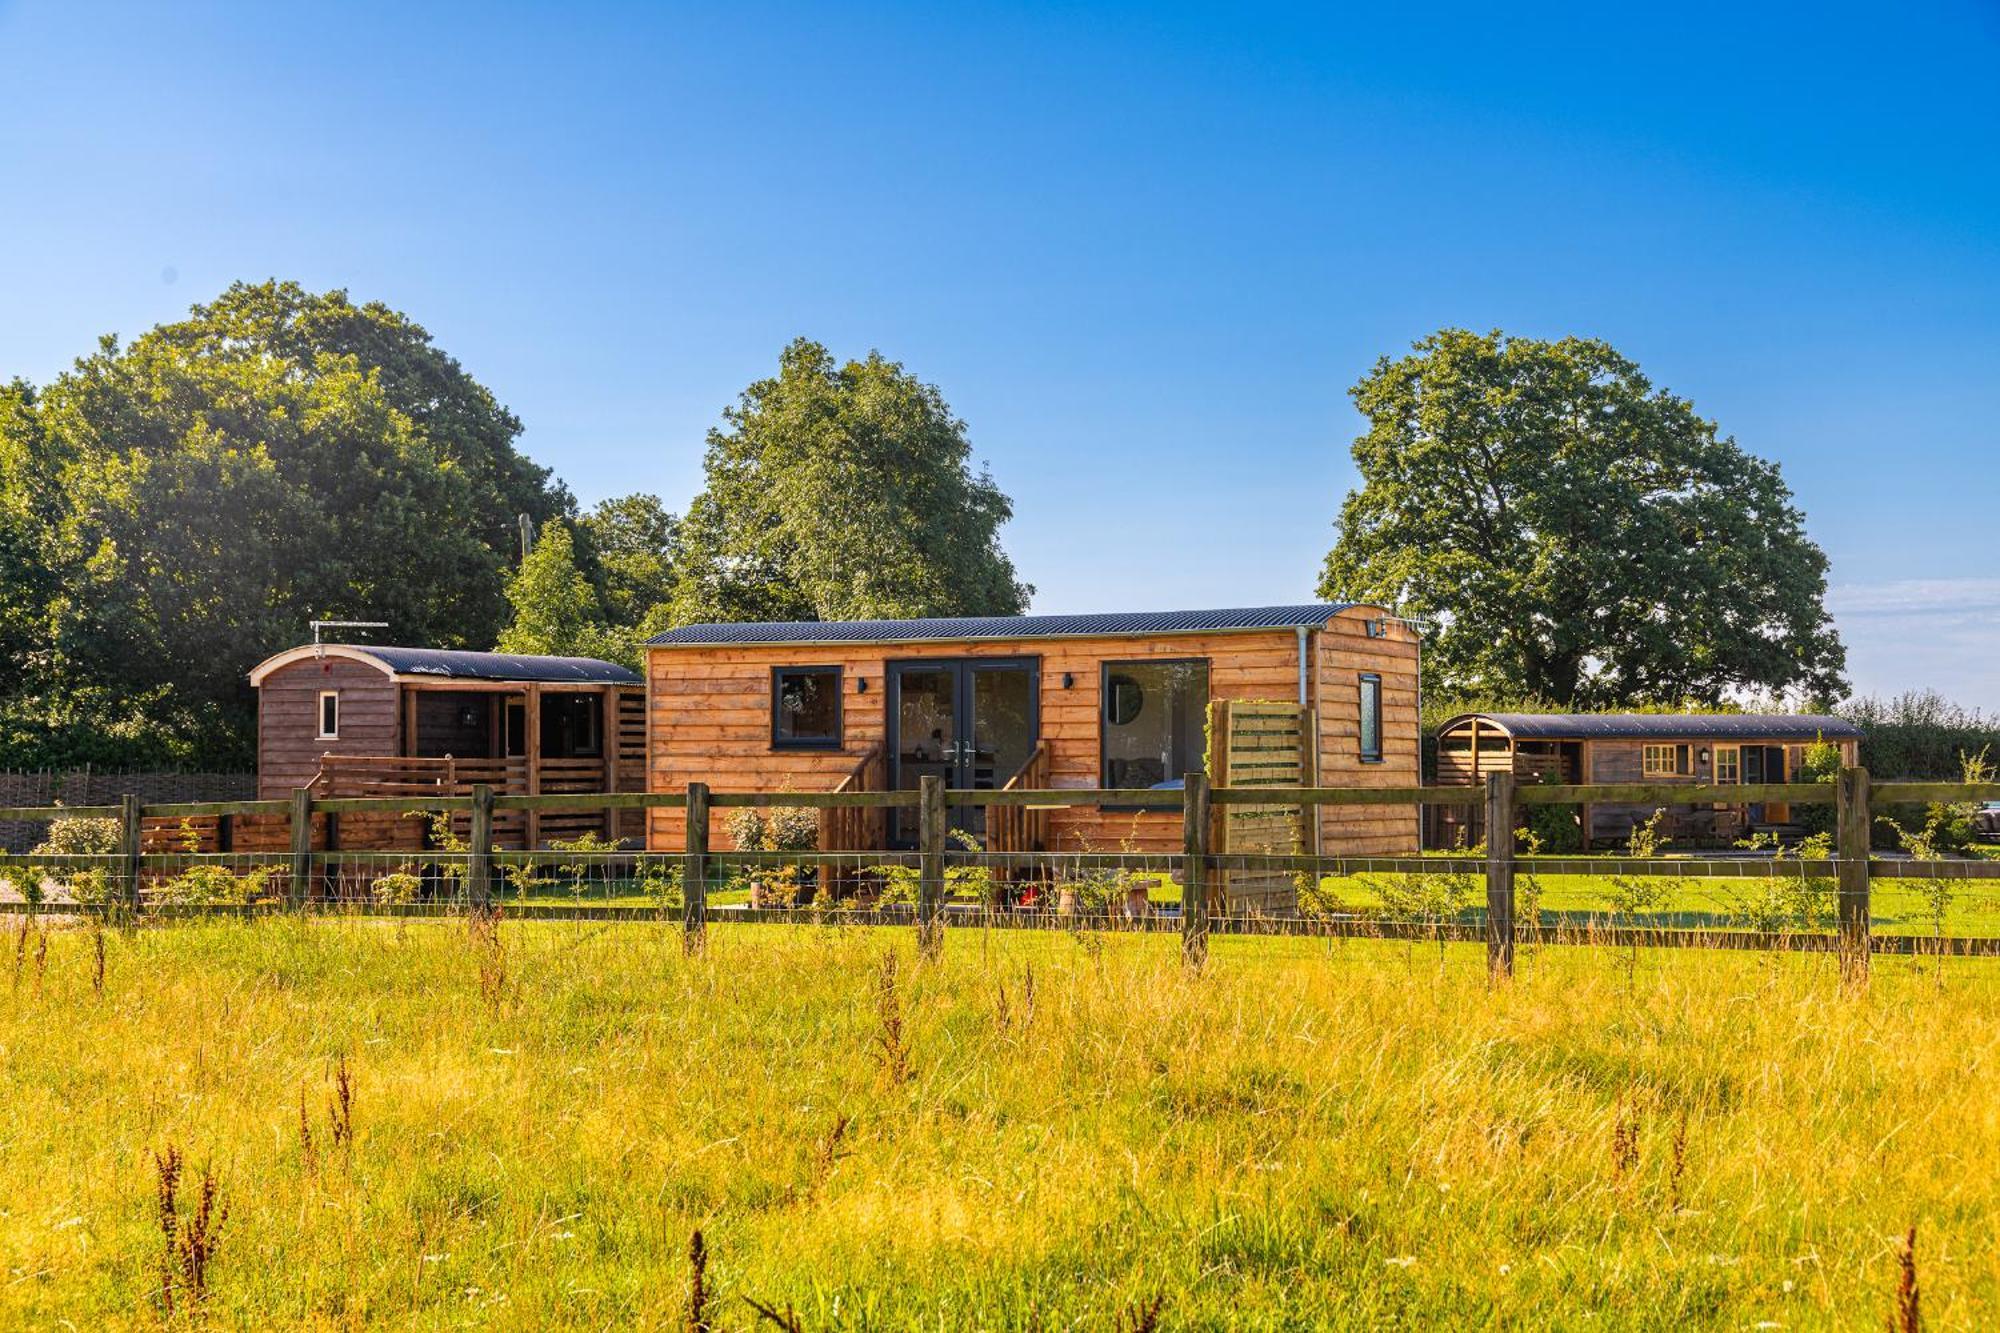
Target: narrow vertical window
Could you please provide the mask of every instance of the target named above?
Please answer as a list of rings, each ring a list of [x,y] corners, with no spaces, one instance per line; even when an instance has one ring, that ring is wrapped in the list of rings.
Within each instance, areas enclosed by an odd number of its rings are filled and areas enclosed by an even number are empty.
[[[1382,707],[1381,678],[1374,674],[1364,674],[1359,677],[1359,757],[1365,762],[1380,762],[1383,756],[1382,743]]]
[[[339,692],[330,690],[318,692],[318,739],[337,739],[339,718]]]

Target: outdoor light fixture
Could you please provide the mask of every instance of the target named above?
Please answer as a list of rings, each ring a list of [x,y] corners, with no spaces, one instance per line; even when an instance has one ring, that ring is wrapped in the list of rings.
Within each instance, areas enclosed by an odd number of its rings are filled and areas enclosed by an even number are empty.
[[[1704,763],[1708,761],[1710,757],[1710,752],[1708,748],[1704,747],[1699,750],[1698,755],[1699,760]]]
[[[863,693],[867,692],[868,687],[866,679],[861,677],[856,677],[856,689],[857,693]]]
[[[469,729],[477,723],[477,715],[473,706],[469,704],[461,707],[458,719],[460,727]]]
[[[1061,678],[1062,688],[1067,689],[1072,688],[1074,681],[1074,675],[1070,672],[1063,672]]]

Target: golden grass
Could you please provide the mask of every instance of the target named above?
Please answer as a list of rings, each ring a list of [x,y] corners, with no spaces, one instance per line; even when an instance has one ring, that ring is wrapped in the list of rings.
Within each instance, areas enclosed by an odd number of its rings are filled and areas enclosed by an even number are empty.
[[[0,995],[4,1024],[0,1325],[90,1327],[155,1324],[161,1250],[153,1153],[179,1146],[191,1181],[212,1167],[228,1211],[209,1266],[205,1318],[221,1326],[684,1327],[693,1231],[704,1235],[706,1308],[716,1328],[749,1327],[752,1298],[806,1327],[1130,1328],[1157,1302],[1161,1326],[1882,1327],[1899,1300],[1904,1235],[1915,1225],[1925,1327],[1988,1328],[2000,1317],[2000,1020],[1995,965],[1881,962],[1865,998],[1842,993],[1830,959],[1681,951],[1646,954],[1629,988],[1621,954],[1551,947],[1527,958],[1515,984],[1489,991],[1477,948],[1266,940],[1216,940],[1206,976],[1183,976],[1175,938],[953,932],[941,963],[919,964],[909,932],[832,927],[718,927],[705,958],[683,959],[677,932],[652,926],[506,924],[487,942],[457,924],[271,920],[110,933],[100,997],[90,933],[56,931],[43,970]],[[336,1089],[343,1056],[351,1083],[347,1134]],[[900,1033],[884,1033],[891,983]]]

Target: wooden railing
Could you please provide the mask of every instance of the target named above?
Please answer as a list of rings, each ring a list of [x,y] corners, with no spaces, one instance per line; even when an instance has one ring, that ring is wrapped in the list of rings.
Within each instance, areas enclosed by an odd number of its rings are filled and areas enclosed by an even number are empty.
[[[313,785],[315,795],[330,799],[370,797],[468,795],[474,785],[488,785],[507,794],[527,794],[527,761],[523,758],[432,758],[327,754],[322,758],[320,771]]]
[[[1010,805],[990,806],[986,813],[986,847],[992,852],[1038,852],[1049,849],[1050,812],[1044,808]],[[1049,786],[1050,751],[1046,740],[1037,744],[1021,768],[1000,787],[1004,791],[1037,790]]]
[[[886,840],[886,811],[879,807],[824,807],[818,810],[820,851],[880,851]],[[831,790],[835,793],[856,793],[884,790],[887,779],[886,752],[880,744],[868,749],[856,764]]]

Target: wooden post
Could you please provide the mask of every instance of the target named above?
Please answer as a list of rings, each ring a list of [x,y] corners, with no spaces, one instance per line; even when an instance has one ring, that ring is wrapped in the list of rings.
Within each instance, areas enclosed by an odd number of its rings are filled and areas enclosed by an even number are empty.
[[[946,818],[944,778],[940,775],[928,774],[920,778],[919,801],[919,841],[920,861],[917,912],[918,947],[921,956],[934,957],[942,944],[940,917],[945,884],[944,862]]]
[[[1182,925],[1183,961],[1188,970],[1199,971],[1205,963],[1209,931],[1208,896],[1208,856],[1212,810],[1207,776],[1201,773],[1189,773],[1184,780],[1184,839]]]
[[[613,687],[606,686],[600,693],[599,726],[599,746],[603,764],[602,790],[607,794],[615,794],[618,790],[619,727],[620,721],[617,696]],[[617,839],[617,812],[607,804],[604,813],[604,837],[609,840]]]
[[[538,684],[528,684],[524,719],[526,760],[526,794],[537,795],[542,793],[541,778],[542,749],[541,744],[542,692]],[[540,812],[532,808],[524,812],[525,850],[535,850],[540,844]]]
[[[1487,864],[1486,868],[1487,892],[1486,944],[1490,978],[1497,980],[1513,976],[1515,947],[1514,892],[1516,846],[1514,835],[1514,774],[1505,771],[1492,773],[1487,779],[1485,809]]]
[[[289,820],[291,860],[290,873],[290,902],[295,907],[303,906],[309,898],[312,876],[312,792],[310,787],[300,787],[293,790]]]
[[[491,911],[492,896],[494,791],[490,784],[479,783],[472,786],[467,884],[470,903],[474,910],[484,913]]]
[[[1836,792],[1836,836],[1839,948],[1843,976],[1852,981],[1866,982],[1869,973],[1871,917],[1869,858],[1871,841],[1870,778],[1866,768],[1855,766],[1841,769]]]
[[[124,894],[127,905],[135,913],[139,910],[141,894],[142,838],[143,829],[141,807],[137,795],[129,792],[121,796],[120,856],[120,872],[125,879]]]
[[[710,803],[708,786],[700,782],[690,782],[686,790],[685,825],[685,848],[683,860],[684,951],[691,955],[701,952],[704,946],[707,915],[706,888]]]

